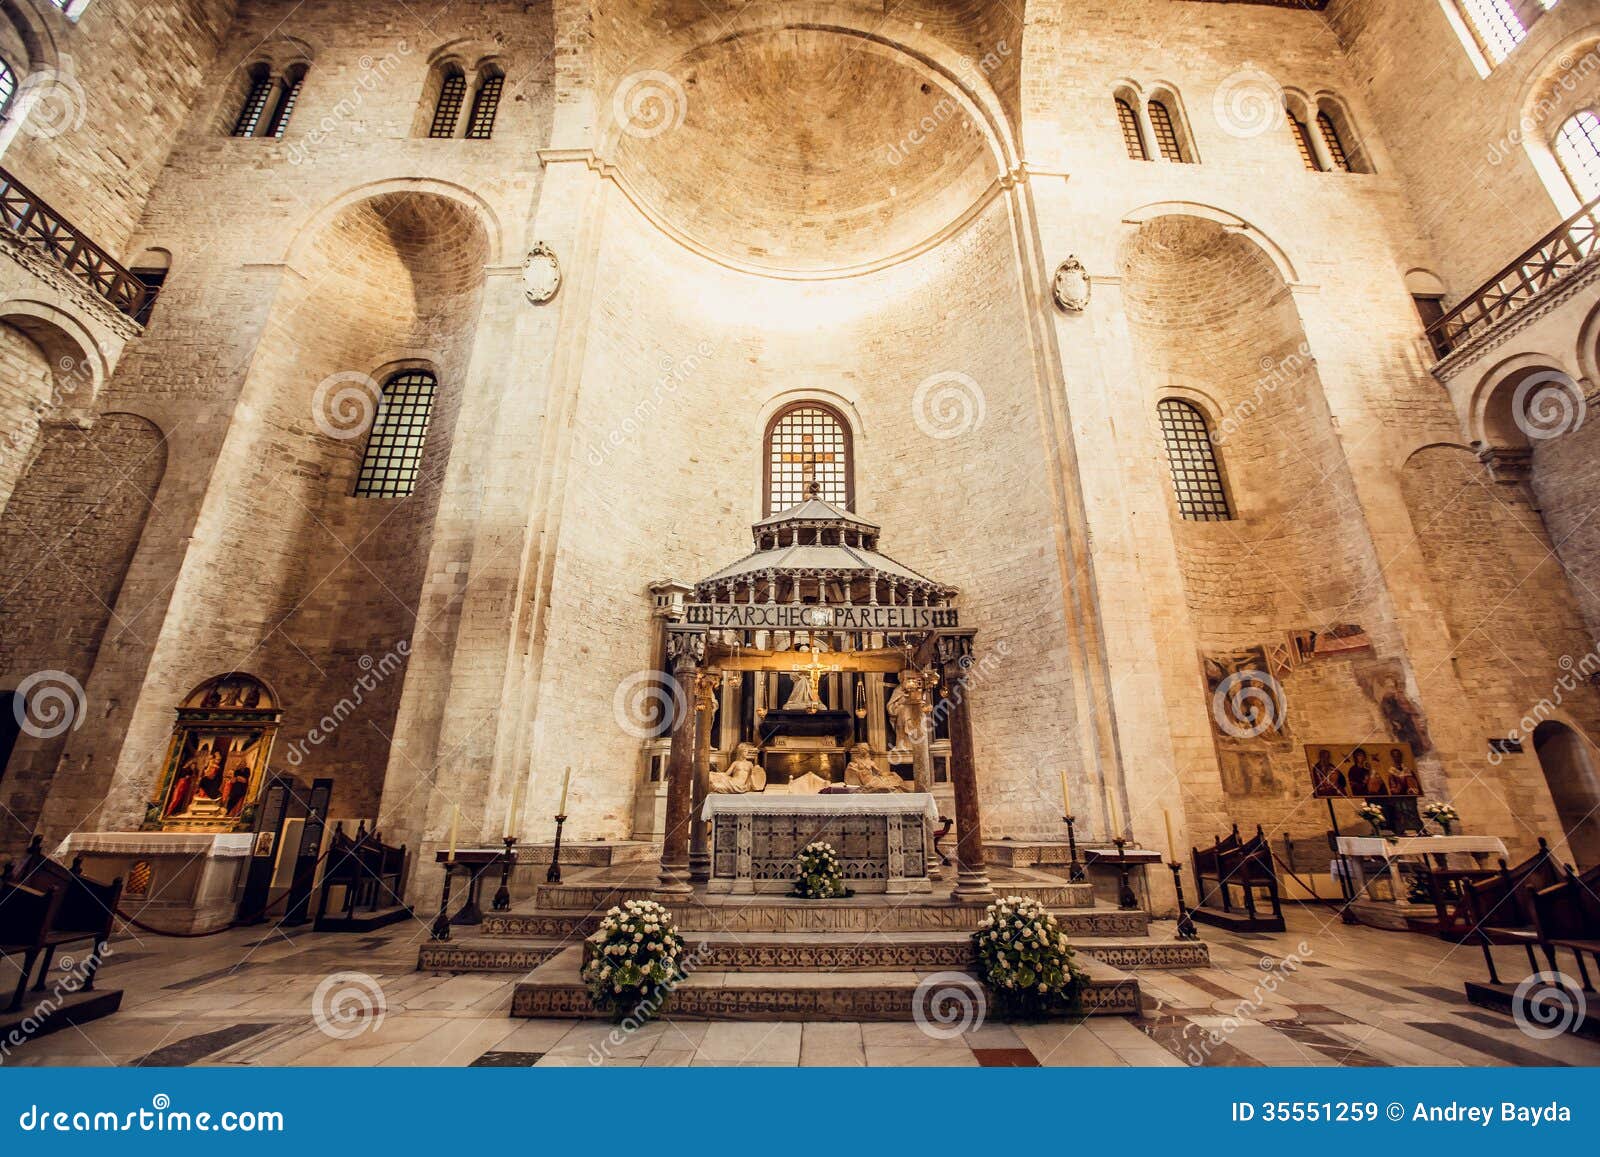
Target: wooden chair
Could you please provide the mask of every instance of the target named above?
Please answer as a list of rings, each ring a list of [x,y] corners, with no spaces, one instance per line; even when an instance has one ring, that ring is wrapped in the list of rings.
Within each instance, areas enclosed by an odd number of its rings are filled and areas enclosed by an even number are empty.
[[[1580,875],[1568,864],[1561,880],[1534,893],[1532,897],[1532,907],[1538,936],[1555,971],[1557,950],[1566,949],[1574,953],[1584,991],[1594,992],[1594,986],[1584,960],[1586,953],[1600,966],[1600,866],[1593,867]]]
[[[1434,869],[1427,874],[1439,919],[1438,936],[1456,943],[1478,943],[1483,952],[1492,984],[1501,984],[1490,948],[1507,945],[1524,946],[1533,972],[1541,971],[1534,949],[1541,945],[1533,904],[1533,895],[1562,879],[1559,865],[1541,836],[1536,853],[1513,867],[1502,858],[1497,869]],[[1546,946],[1546,954],[1553,960],[1553,951]]]
[[[1278,883],[1270,847],[1259,824],[1254,838],[1242,839],[1235,824],[1228,836],[1216,838],[1211,849],[1192,848],[1192,862],[1200,901],[1193,914],[1212,923],[1244,930],[1283,930],[1285,926],[1282,917]],[[1263,892],[1270,911],[1264,915],[1259,911],[1258,902]],[[1239,912],[1235,912],[1232,894],[1234,887],[1240,891]]]
[[[363,908],[374,912],[403,905],[400,897],[407,847],[385,845],[376,831],[368,832],[362,820],[354,838],[345,833],[342,823],[336,824],[331,840],[322,879],[317,916],[319,930],[329,930],[339,922],[351,920]],[[343,891],[338,914],[330,920],[328,910],[332,889],[342,887]]]

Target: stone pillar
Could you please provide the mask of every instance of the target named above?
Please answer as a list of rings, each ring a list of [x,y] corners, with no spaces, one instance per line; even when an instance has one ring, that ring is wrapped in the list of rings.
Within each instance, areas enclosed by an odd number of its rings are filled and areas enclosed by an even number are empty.
[[[709,882],[711,869],[708,824],[700,818],[709,789],[711,731],[721,684],[721,672],[701,671],[694,676],[694,759],[692,783],[693,787],[690,815],[689,874],[692,883]]]
[[[689,697],[705,652],[705,632],[669,628],[667,635],[667,655],[673,678],[671,743],[668,767],[668,790],[657,896],[682,896],[692,892],[689,880],[689,841],[693,791],[696,715]]]
[[[953,899],[979,901],[993,898],[994,893],[985,869],[980,808],[971,723],[971,699],[975,680],[969,676],[972,668],[973,636],[969,633],[941,633],[936,640],[938,664],[948,710],[947,721],[951,745],[950,770],[954,793],[958,836],[957,853],[959,864]]]

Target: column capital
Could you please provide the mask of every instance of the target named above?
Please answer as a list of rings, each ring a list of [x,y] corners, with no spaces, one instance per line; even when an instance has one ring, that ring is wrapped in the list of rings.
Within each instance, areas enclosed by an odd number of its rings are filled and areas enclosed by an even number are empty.
[[[666,635],[666,648],[667,660],[674,673],[687,673],[697,669],[704,660],[706,651],[707,633],[704,628],[682,628],[669,625]]]

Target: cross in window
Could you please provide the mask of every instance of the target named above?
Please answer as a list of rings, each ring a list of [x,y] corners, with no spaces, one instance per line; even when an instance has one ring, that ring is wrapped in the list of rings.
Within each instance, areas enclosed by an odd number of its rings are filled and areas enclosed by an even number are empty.
[[[818,464],[827,464],[837,461],[837,455],[831,452],[820,452],[815,449],[815,436],[807,432],[801,436],[801,452],[787,452],[780,455],[780,461],[784,463],[797,463],[801,464],[802,492],[810,498],[820,487],[816,480],[816,468]]]

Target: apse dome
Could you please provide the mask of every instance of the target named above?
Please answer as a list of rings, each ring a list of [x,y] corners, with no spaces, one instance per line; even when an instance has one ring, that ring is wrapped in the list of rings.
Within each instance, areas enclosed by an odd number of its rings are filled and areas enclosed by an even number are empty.
[[[787,28],[739,35],[692,51],[667,70],[643,70],[626,75],[614,92],[610,110],[618,126],[614,161],[627,188],[646,213],[693,248],[736,266],[806,278],[873,268],[918,249],[971,209],[999,172],[983,128],[949,82],[911,57],[865,38],[828,30]]]

